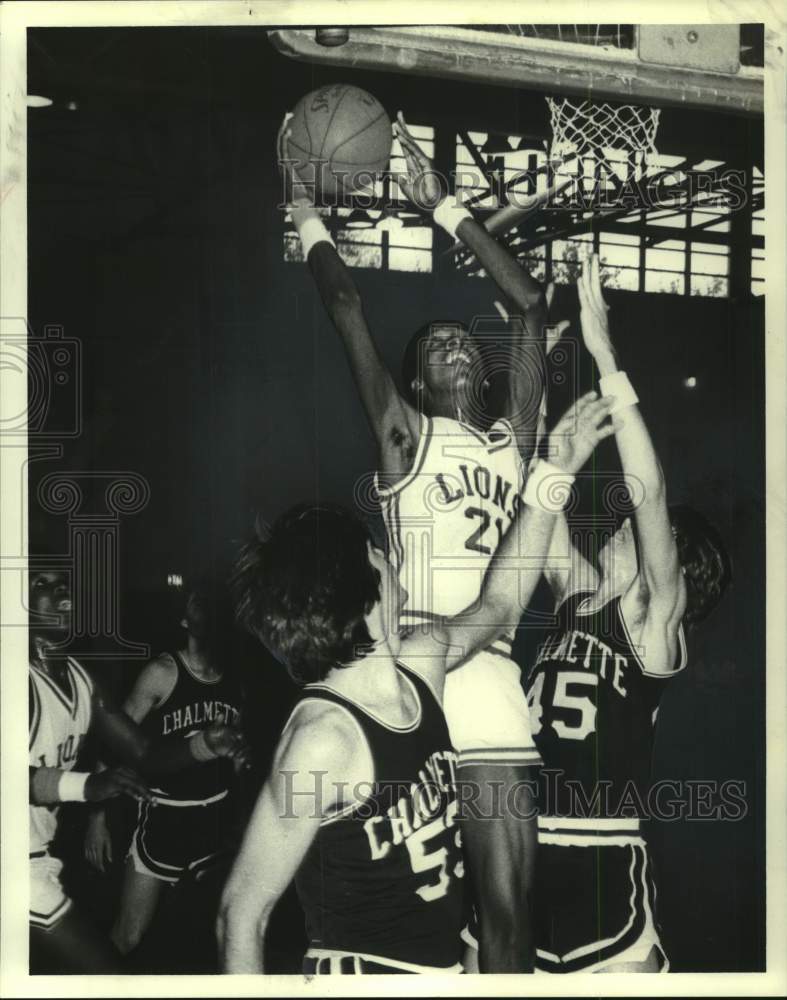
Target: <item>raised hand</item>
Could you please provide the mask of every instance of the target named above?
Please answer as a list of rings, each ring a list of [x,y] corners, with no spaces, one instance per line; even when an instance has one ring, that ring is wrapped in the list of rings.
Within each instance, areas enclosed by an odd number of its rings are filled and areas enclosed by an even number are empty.
[[[138,800],[151,801],[153,797],[149,789],[135,772],[125,767],[117,767],[108,769],[91,774],[86,781],[84,793],[87,801],[96,802],[114,798],[120,795],[127,795]]]
[[[402,112],[397,113],[397,120],[393,124],[393,133],[400,143],[407,167],[407,175],[397,175],[396,180],[406,197],[418,207],[427,210],[433,210],[444,197],[444,189],[439,177],[431,161],[422,150],[407,128]]]
[[[586,347],[593,357],[597,358],[599,354],[606,354],[614,352],[610,336],[607,313],[609,308],[603,298],[598,256],[594,254],[583,265],[577,284],[580,306],[580,316],[583,339]]]
[[[313,200],[308,189],[298,176],[294,168],[294,162],[289,152],[288,140],[291,133],[289,125],[293,113],[286,112],[276,137],[276,152],[279,171],[284,183],[285,205],[292,207],[304,208],[313,206]]]
[[[580,470],[601,440],[615,433],[617,426],[614,421],[605,422],[615,401],[615,396],[599,397],[594,390],[581,397],[569,408],[550,433],[548,440],[548,460],[553,464],[573,474]]]

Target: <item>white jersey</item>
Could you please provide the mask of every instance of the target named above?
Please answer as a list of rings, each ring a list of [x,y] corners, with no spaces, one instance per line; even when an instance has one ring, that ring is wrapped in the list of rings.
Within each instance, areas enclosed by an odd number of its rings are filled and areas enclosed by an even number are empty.
[[[485,571],[521,504],[523,477],[522,464],[510,423],[499,419],[486,433],[453,419],[422,416],[420,440],[411,471],[389,490],[376,484],[389,537],[390,554],[407,595],[402,622],[408,626],[428,621],[432,615],[453,616],[478,601]],[[499,652],[510,654],[511,643],[503,639]]]
[[[68,658],[65,676],[69,689],[66,693],[41,669],[31,663],[29,667],[30,695],[32,710],[29,746],[29,763],[31,767],[51,767],[66,770],[73,769],[82,743],[90,725],[93,686],[85,671],[75,660]],[[30,854],[45,852],[57,829],[57,806],[38,806],[30,804]]]

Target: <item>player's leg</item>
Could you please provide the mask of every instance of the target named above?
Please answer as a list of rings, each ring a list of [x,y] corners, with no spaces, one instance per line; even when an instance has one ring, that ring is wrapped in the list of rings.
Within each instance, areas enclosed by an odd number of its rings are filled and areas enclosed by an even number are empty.
[[[110,935],[113,942],[122,955],[127,955],[138,946],[151,922],[158,904],[162,885],[161,880],[152,875],[139,870],[139,864],[132,855],[126,859],[119,911]]]
[[[45,928],[30,924],[30,966],[32,974],[41,973],[111,974],[123,971],[123,958],[104,935],[80,914],[76,908],[72,907],[53,927]]]
[[[520,669],[510,659],[484,651],[446,677],[444,708],[452,740],[459,755],[458,775],[459,811],[470,885],[474,892],[480,943],[479,959],[481,972],[513,972],[532,971],[534,959],[530,901],[537,836],[535,797],[537,790],[537,770],[540,760],[530,732],[529,712],[520,681]]]
[[[104,973],[120,971],[123,961],[106,936],[82,916],[64,891],[60,878],[62,861],[44,854],[30,857],[30,969],[33,974],[59,973],[63,972]]]
[[[461,792],[460,818],[468,874],[475,903],[479,945],[478,964],[480,972],[531,972],[534,964],[533,925],[531,915],[532,886],[537,845],[537,827],[534,800],[535,778],[530,767],[502,764],[486,764],[464,764],[459,773]]]
[[[480,970],[478,954],[478,942],[468,928],[464,928],[462,933],[462,937],[464,948],[462,958],[462,963],[463,969],[466,974],[478,974]]]

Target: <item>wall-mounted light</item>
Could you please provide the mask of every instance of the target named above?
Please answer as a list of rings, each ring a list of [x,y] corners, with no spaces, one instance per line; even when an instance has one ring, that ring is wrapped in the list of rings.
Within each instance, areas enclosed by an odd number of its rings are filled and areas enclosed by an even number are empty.
[[[169,573],[167,576],[167,585],[174,588],[181,588],[183,584],[183,578],[181,574],[175,573]]]
[[[401,219],[393,215],[383,215],[376,225],[376,229],[390,232],[404,228],[404,225]]]
[[[346,228],[360,229],[373,227],[374,222],[364,210],[355,208],[351,213],[345,225]]]
[[[697,384],[697,378],[693,376],[688,376],[683,380],[683,384],[685,388],[690,389],[696,388]]]

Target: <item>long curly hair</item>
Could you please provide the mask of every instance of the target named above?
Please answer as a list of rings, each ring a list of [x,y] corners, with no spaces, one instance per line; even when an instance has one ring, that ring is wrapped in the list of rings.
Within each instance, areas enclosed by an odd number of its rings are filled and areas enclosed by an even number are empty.
[[[687,588],[687,603],[683,621],[690,628],[705,620],[721,599],[724,592],[732,579],[732,567],[731,560],[720,534],[702,514],[686,506],[680,505],[669,507],[669,515]]]
[[[237,620],[283,661],[291,677],[300,685],[321,680],[332,670],[364,656],[374,646],[364,618],[380,598],[380,574],[371,565],[368,552],[369,531],[350,511],[336,505],[298,505],[280,517],[266,538],[255,537],[238,555],[231,582]]]

